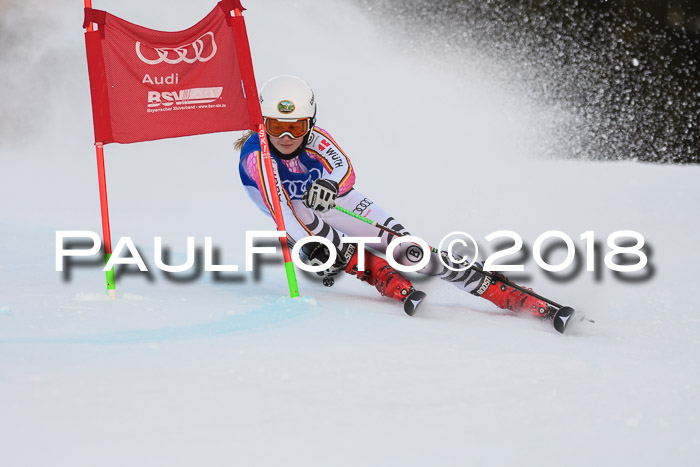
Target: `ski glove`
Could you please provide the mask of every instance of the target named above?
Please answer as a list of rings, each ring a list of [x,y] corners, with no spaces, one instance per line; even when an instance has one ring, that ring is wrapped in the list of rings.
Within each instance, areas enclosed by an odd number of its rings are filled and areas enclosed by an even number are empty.
[[[335,207],[335,199],[337,198],[339,191],[339,186],[335,181],[328,179],[317,179],[312,183],[304,193],[302,197],[302,201],[306,207],[313,209],[322,213],[328,212]]]

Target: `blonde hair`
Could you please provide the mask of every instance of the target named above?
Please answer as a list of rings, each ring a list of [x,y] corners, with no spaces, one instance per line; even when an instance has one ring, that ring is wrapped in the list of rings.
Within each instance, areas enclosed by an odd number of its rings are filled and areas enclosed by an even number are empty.
[[[234,143],[234,149],[238,151],[240,151],[247,140],[254,132],[251,130],[246,130]]]

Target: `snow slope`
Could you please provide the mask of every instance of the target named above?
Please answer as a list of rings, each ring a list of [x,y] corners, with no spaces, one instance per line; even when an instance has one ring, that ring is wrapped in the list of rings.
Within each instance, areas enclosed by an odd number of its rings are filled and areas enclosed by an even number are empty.
[[[127,269],[118,276],[118,300],[105,297],[103,276],[94,260],[62,274],[55,271],[55,230],[100,230],[87,77],[81,34],[82,10],[66,0],[5,11],[2,26],[11,53],[0,56],[3,77],[0,206],[0,448],[3,466],[246,465],[697,465],[700,459],[698,350],[700,323],[693,300],[699,168],[540,158],[567,117],[566,108],[541,108],[523,93],[511,96],[465,61],[448,60],[411,48],[367,19],[367,13],[337,0],[324,2],[267,0],[250,4],[246,15],[258,82],[280,73],[300,74],[314,86],[319,103],[319,124],[333,133],[351,158],[358,174],[357,186],[429,243],[456,229],[470,232],[488,251],[487,233],[507,228],[520,234],[529,248],[542,232],[559,229],[573,238],[583,259],[582,232],[593,230],[603,252],[608,234],[629,228],[643,234],[651,250],[647,277],[635,282],[621,280],[600,264],[598,274],[581,270],[562,282],[547,276],[529,259],[521,281],[543,294],[581,309],[595,320],[561,336],[545,324],[505,313],[442,282],[415,280],[430,295],[419,314],[409,319],[397,305],[349,276],[327,290],[311,276],[300,276],[301,299],[288,299],[280,261],[266,261],[257,273],[228,273],[218,278],[207,273],[179,282],[152,268],[151,275]],[[130,235],[153,266],[153,237],[159,235],[181,260],[187,236],[212,236],[224,262],[244,265],[244,231],[272,228],[239,187],[232,133],[105,148],[113,238]],[[102,2],[94,6],[156,29],[183,29],[207,13],[214,3],[160,2]],[[290,25],[298,29],[293,39],[309,45],[309,56],[300,59],[285,49]],[[17,32],[31,24],[45,25],[55,36],[29,32],[21,41]]]

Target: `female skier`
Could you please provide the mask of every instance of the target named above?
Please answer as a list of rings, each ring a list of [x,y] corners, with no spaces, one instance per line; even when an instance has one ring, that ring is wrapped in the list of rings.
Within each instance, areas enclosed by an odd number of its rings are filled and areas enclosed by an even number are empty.
[[[277,76],[265,83],[260,92],[260,99],[280,200],[281,208],[288,238],[291,244],[307,236],[320,236],[330,240],[337,250],[337,258],[334,264],[324,272],[324,284],[332,286],[332,276],[345,272],[373,285],[381,294],[403,302],[407,313],[411,314],[426,294],[414,291],[413,284],[377,255],[365,250],[365,268],[358,269],[358,247],[354,244],[341,242],[342,236],[379,238],[379,242],[368,246],[383,255],[394,236],[333,208],[337,205],[384,225],[403,234],[408,234],[401,224],[364,194],[354,188],[355,174],[350,160],[327,131],[316,126],[316,104],[313,91],[306,82],[294,76]],[[455,271],[445,266],[444,262],[459,270],[460,265],[452,263],[447,255],[431,253],[430,262],[417,272],[444,279],[465,291],[489,300],[500,308],[528,313],[538,317],[551,317],[553,310],[545,302],[506,284],[507,278],[494,273],[491,277],[470,269]],[[240,149],[240,176],[250,198],[267,215],[272,217],[272,204],[271,194],[263,181],[264,169],[259,138],[256,133],[248,133],[236,142],[236,149]],[[394,250],[393,257],[398,264],[410,266],[422,260],[422,249],[406,241]],[[330,253],[324,244],[307,243],[302,250],[310,264],[319,265],[328,262]],[[410,294],[414,303],[405,300]]]

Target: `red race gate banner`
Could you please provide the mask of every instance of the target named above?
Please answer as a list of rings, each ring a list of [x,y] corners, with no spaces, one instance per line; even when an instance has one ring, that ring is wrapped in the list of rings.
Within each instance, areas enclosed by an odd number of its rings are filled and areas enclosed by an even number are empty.
[[[234,9],[243,10],[239,0],[223,0],[202,20],[187,30],[176,32],[157,31],[136,25],[103,11],[90,8],[85,9],[85,27],[91,23],[98,24],[97,30],[85,32],[92,102],[95,141],[105,143],[129,143],[215,132],[255,129],[262,121],[244,22],[241,16],[231,17],[230,12]]]

